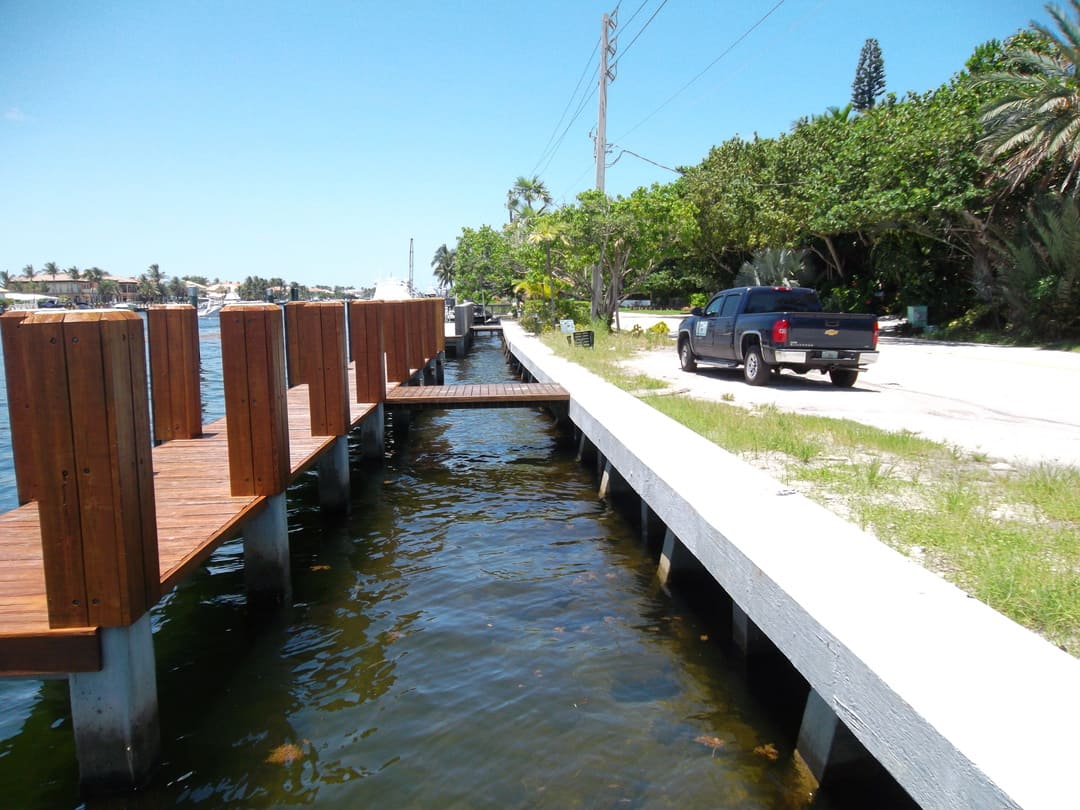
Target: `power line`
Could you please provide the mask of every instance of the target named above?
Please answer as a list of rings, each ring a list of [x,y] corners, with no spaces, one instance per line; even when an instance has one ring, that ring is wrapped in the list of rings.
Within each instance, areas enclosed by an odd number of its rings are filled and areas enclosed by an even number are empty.
[[[599,46],[599,42],[597,42],[585,65],[576,85],[545,146],[533,169],[532,174],[536,175],[541,164],[547,155],[549,148],[553,149],[548,164],[558,149],[569,128],[565,130],[553,147],[552,145],[556,135],[582,84],[597,53]],[[583,108],[587,98],[581,102],[570,123],[572,124]]]
[[[619,153],[608,165],[608,167],[614,166],[624,154],[628,154],[650,164],[677,174],[682,174],[679,170],[654,161],[624,147],[620,147],[615,143],[610,145],[621,150]]]
[[[628,45],[621,51],[619,55],[612,64],[610,68],[614,69],[638,39],[668,2],[668,0],[664,0],[657,8],[650,17],[638,31]]]
[[[620,139],[630,134],[647,122],[709,71],[723,58],[731,52],[757,28],[767,20],[787,0],[777,0],[779,1],[737,38],[708,65],[644,118],[623,134]]]

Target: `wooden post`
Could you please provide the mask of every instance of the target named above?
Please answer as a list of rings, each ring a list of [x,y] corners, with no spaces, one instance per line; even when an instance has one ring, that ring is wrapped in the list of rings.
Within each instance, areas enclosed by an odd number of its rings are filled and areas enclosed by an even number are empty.
[[[349,304],[349,333],[352,358],[355,364],[357,403],[381,403],[386,399],[386,369],[384,361],[385,346],[384,337],[385,304],[373,301],[354,301]]]
[[[22,362],[34,364],[27,396],[35,419],[33,450],[50,625],[55,628],[87,626],[115,627],[132,625],[161,596],[146,377],[146,358],[142,319],[136,313],[119,311],[32,314],[22,322],[16,344],[25,354]]]
[[[231,495],[273,495],[285,491],[290,479],[290,465],[282,316],[280,306],[269,305],[235,305],[224,308],[220,315],[224,393],[225,398]]]
[[[360,301],[349,304],[349,336],[352,356],[355,364],[357,402],[374,403],[376,407],[364,417],[361,423],[361,454],[366,459],[381,458],[385,450],[385,435],[384,426],[387,371],[385,347],[386,304],[382,302]]]
[[[285,491],[291,476],[285,372],[283,315],[279,306],[269,305],[235,305],[224,308],[220,315],[223,371],[231,490],[232,495],[263,495],[267,500],[264,509],[243,527],[245,579],[249,604],[260,603],[278,605],[289,599],[291,590]]]
[[[432,315],[434,324],[435,336],[435,381],[437,385],[444,385],[444,373],[446,341],[445,336],[445,302],[443,298],[432,299]]]
[[[301,330],[298,320],[305,302],[289,301],[284,308],[287,373],[287,383],[290,388],[307,382],[304,365],[305,356],[300,347],[301,343]]]
[[[22,325],[30,313],[26,311],[13,311],[0,315],[0,337],[3,349],[13,460],[16,479],[17,497],[19,504],[25,504],[36,498],[36,486],[37,472],[34,466],[33,434],[36,417],[29,395],[30,387],[29,367],[32,363],[32,354],[21,345],[20,340],[27,335]]]
[[[336,302],[300,304],[298,320],[299,328],[299,339],[305,355],[305,381],[308,385],[311,420],[311,435],[316,436],[345,436],[351,427],[348,388],[348,370],[346,356],[345,313],[343,306]]]
[[[384,342],[385,347],[388,382],[405,384],[411,376],[408,347],[408,331],[406,323],[406,310],[407,302],[392,301],[383,303],[385,318]]]
[[[200,357],[197,313],[194,307],[187,305],[151,306],[148,312],[147,321],[149,339],[154,438],[158,443],[170,440],[196,438],[202,435],[200,373]]]

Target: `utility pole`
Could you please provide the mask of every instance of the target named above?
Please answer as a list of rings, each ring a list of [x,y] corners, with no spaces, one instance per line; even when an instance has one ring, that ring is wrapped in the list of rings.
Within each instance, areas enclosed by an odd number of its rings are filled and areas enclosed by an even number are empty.
[[[596,188],[603,193],[605,189],[605,166],[607,150],[606,131],[607,84],[615,78],[614,71],[608,66],[608,58],[615,55],[615,45],[609,39],[609,33],[617,28],[617,10],[610,15],[606,14],[602,15],[600,54],[598,117],[595,144],[596,174]],[[592,278],[592,290],[590,314],[594,320],[599,316],[602,290],[602,268],[605,245],[602,241],[600,261],[593,267]]]
[[[616,11],[612,15],[604,14],[602,18],[600,55],[598,119],[595,142],[596,172],[596,190],[605,191],[605,165],[607,149],[606,134],[607,83],[615,79],[614,71],[608,67],[608,58],[615,55],[615,45],[609,41],[609,31],[614,31],[617,26]]]

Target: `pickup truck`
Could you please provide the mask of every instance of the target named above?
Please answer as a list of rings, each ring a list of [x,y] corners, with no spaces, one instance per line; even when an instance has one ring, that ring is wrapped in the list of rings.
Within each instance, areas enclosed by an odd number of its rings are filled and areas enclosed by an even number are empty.
[[[786,368],[803,375],[812,369],[828,373],[833,385],[844,388],[851,387],[864,366],[877,360],[878,327],[877,316],[871,315],[823,312],[815,290],[803,287],[773,287],[760,286],[728,289],[715,294],[703,309],[695,307],[679,327],[677,349],[682,369],[688,372],[696,371],[698,362],[731,367],[742,365],[746,382],[752,385],[767,385],[771,374]]]

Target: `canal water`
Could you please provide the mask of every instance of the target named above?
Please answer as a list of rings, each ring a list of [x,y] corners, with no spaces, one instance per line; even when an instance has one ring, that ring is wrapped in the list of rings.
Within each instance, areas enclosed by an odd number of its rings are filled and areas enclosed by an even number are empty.
[[[308,803],[322,808],[389,807],[492,808],[654,807],[833,808],[840,806],[815,798],[793,757],[791,735],[747,688],[742,668],[719,642],[705,619],[658,588],[654,561],[625,517],[597,499],[594,475],[574,459],[574,448],[542,412],[504,409],[421,413],[407,432],[392,432],[383,464],[354,463],[352,511],[348,517],[328,521],[319,511],[314,477],[297,482],[288,496],[293,587],[292,605],[272,614],[251,613],[245,606],[241,542],[225,544],[204,569],[163,600],[153,613],[163,747],[161,767],[146,791],[121,800],[80,803],[66,680],[0,680],[0,805],[15,808],[281,807]],[[448,363],[447,382],[510,378],[495,339],[483,339],[468,357]],[[206,421],[222,416],[219,342],[214,323],[202,323]],[[15,506],[7,414],[0,414],[0,509]]]

